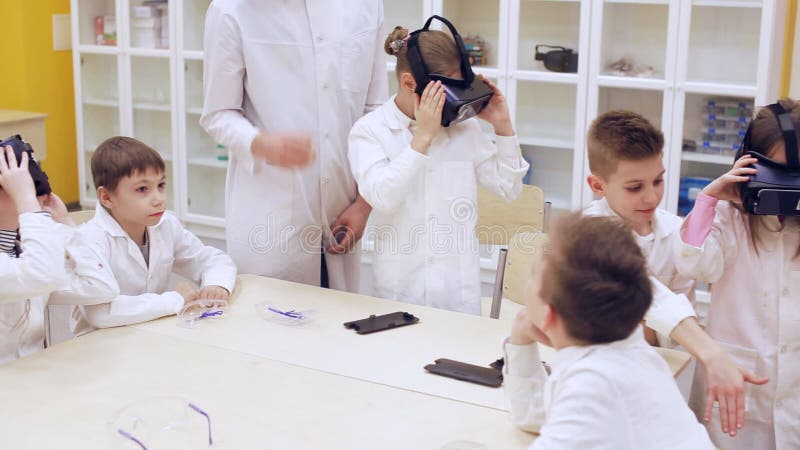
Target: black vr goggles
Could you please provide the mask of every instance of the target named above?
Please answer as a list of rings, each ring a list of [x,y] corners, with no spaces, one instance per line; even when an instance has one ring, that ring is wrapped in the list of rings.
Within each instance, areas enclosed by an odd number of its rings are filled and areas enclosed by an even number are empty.
[[[469,63],[469,59],[461,37],[452,24],[446,19],[437,15],[432,15],[426,22],[423,28],[415,31],[410,34],[407,44],[407,58],[417,85],[416,91],[420,96],[430,81],[441,81],[445,88],[446,100],[442,113],[442,126],[446,127],[477,115],[489,102],[493,94],[491,88],[475,76]],[[453,79],[440,74],[430,74],[424,61],[419,47],[418,38],[421,33],[427,32],[433,19],[438,19],[446,25],[452,34],[460,56],[460,68],[462,79]]]
[[[52,192],[47,175],[41,168],[38,162],[34,159],[32,147],[22,139],[20,135],[14,135],[0,143],[0,147],[5,159],[5,146],[12,146],[17,161],[21,161],[23,152],[28,153],[29,165],[29,171],[34,183],[36,191],[36,195],[40,196],[48,194]],[[9,161],[6,157],[6,160],[9,165],[14,164],[18,165],[18,162]]]
[[[578,54],[573,52],[573,50],[561,46],[535,45],[535,60],[542,61],[546,69],[556,72],[575,73],[578,71]],[[551,50],[545,52],[539,50],[542,48]]]
[[[735,159],[736,161],[745,154],[750,154],[759,161],[753,165],[758,171],[745,183],[741,183],[739,188],[743,206],[748,213],[759,215],[771,215],[800,216],[800,156],[798,149],[796,130],[789,114],[781,105],[776,103],[767,106],[774,114],[782,132],[783,136],[787,164],[782,164],[774,161],[765,156],[769,149],[754,149],[751,142],[751,134],[754,121],[751,121]]]

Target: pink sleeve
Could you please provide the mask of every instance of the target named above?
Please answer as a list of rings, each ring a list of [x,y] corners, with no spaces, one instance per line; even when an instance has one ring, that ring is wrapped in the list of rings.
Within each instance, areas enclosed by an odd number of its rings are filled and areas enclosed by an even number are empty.
[[[712,226],[715,215],[715,206],[719,200],[701,192],[697,197],[693,208],[690,214],[686,218],[682,228],[682,239],[685,243],[695,247],[701,247],[709,234]]]

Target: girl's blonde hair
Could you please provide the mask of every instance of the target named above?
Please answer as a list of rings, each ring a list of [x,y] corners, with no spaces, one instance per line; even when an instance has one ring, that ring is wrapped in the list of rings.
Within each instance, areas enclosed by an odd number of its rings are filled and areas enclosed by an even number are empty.
[[[436,30],[431,30],[419,34],[418,41],[420,52],[429,72],[447,76],[452,73],[460,71],[460,54],[453,38],[445,32]],[[395,56],[397,60],[395,71],[398,77],[404,72],[412,72],[407,56],[407,44],[410,30],[400,26],[396,26],[386,39],[384,47],[387,54]]]
[[[768,107],[762,107],[758,111],[750,126],[750,148],[763,154],[772,159],[781,152],[785,151],[784,148],[783,133],[773,112]],[[758,246],[763,243],[763,237],[768,233],[782,231],[783,225],[778,229],[771,229],[767,224],[763,216],[748,214],[741,206],[735,203],[735,207],[747,216],[751,243],[758,254]],[[789,114],[796,129],[800,130],[800,102],[790,98],[782,98],[777,101]],[[800,246],[795,253],[795,257],[800,256]],[[786,220],[799,220],[789,216]]]

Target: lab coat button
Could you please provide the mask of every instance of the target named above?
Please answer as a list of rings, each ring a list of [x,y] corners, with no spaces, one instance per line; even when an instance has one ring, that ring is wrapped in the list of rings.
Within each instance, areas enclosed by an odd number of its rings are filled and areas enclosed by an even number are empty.
[[[787,344],[780,347],[780,353],[784,354],[785,353],[787,352],[788,348]]]
[[[789,294],[789,290],[788,288],[784,288],[782,292],[783,296],[788,296]]]
[[[321,180],[321,182],[323,185],[328,184],[329,180],[329,178],[327,177],[322,177]]]

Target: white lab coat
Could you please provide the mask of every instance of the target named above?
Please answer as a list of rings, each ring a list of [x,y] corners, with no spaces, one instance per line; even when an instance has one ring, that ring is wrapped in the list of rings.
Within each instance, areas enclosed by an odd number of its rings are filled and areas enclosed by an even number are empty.
[[[94,272],[85,268],[92,264],[96,253],[81,240],[81,235],[73,228],[53,221],[48,213],[24,213],[19,217],[22,253],[19,258],[11,258],[4,254],[0,255],[0,345],[0,364],[42,349],[44,345],[46,321],[45,307],[50,304],[81,305],[97,303],[101,297],[110,291],[110,286],[104,278],[96,278]],[[72,249],[65,252],[66,246]]]
[[[800,449],[800,318],[800,258],[795,257],[800,241],[800,225],[795,218],[788,218],[781,231],[763,234],[763,245],[756,250],[751,243],[749,225],[745,216],[727,202],[719,201],[710,233],[700,249],[678,240],[676,248],[677,267],[683,273],[711,284],[711,301],[706,330],[728,353],[736,364],[771,380],[764,386],[745,385],[746,407],[745,424],[733,439],[722,432],[716,407],[708,428],[716,445],[729,450]],[[697,369],[690,398],[690,405],[700,415],[705,405],[705,372]],[[776,216],[766,216],[770,229],[782,229]]]
[[[44,347],[44,314],[45,296],[65,283],[67,279],[65,268],[65,246],[72,233],[69,228],[55,223],[48,214],[38,213],[23,213],[19,217],[22,254],[17,258],[12,258],[5,254],[0,254],[0,364],[32,353]]]
[[[90,247],[91,253],[68,247],[68,252],[84,259],[76,270],[83,279],[103,280],[108,289],[104,292],[105,298],[85,298],[86,303],[96,303],[90,306],[80,306],[74,309],[72,326],[74,334],[83,334],[98,328],[119,326],[143,322],[179,312],[184,303],[183,297],[175,291],[169,291],[169,285],[173,273],[186,278],[201,286],[219,285],[232,292],[235,284],[236,268],[230,257],[220,250],[203,244],[194,234],[184,228],[175,216],[167,211],[158,224],[148,228],[149,250],[149,266],[145,261],[140,249],[109,213],[98,202],[94,218],[79,228],[83,244]]]
[[[474,118],[443,129],[432,142],[427,156],[415,151],[410,145],[412,139],[411,120],[399,110],[393,96],[389,101],[357,122],[350,133],[348,157],[361,194],[374,209],[365,238],[376,242],[372,265],[374,294],[379,297],[480,315],[480,266],[479,245],[475,233],[477,218],[477,187],[478,183],[507,201],[513,201],[521,191],[523,178],[529,166],[522,158],[516,137],[495,137],[496,144],[491,142]]]
[[[677,270],[674,252],[675,242],[680,239],[679,231],[683,222],[681,218],[658,207],[653,222],[653,232],[652,241],[647,242],[634,232],[637,241],[647,261],[649,273],[654,286],[654,295],[653,302],[645,317],[646,324],[656,332],[660,347],[673,347],[677,344],[669,337],[673,329],[686,318],[697,316],[691,303],[694,298],[695,282],[693,278],[682,275]],[[606,197],[592,202],[582,211],[584,215],[591,216],[614,217],[618,216],[608,203]]]
[[[665,362],[643,339],[640,327],[628,338],[606,344],[566,347],[558,350],[549,362],[553,372],[548,376],[542,366],[537,344],[522,346],[505,343],[504,387],[513,422],[524,430],[541,433],[529,450],[591,449],[596,450],[710,450],[715,449],[707,433],[686,405]]]
[[[335,0],[320,2],[297,0],[265,3],[259,0],[214,0],[207,11],[205,34],[204,110],[200,123],[214,139],[228,147],[231,153],[226,186],[226,227],[227,249],[242,273],[256,274],[315,285],[320,283],[321,250],[332,240],[330,228],[342,211],[355,200],[357,189],[346,158],[347,136],[354,122],[365,113],[385,101],[389,93],[381,29],[383,12],[380,0]],[[301,132],[310,134],[319,158],[307,168],[293,170],[273,166],[260,159],[254,159],[250,151],[251,142],[259,132]],[[325,255],[331,288],[358,291],[360,249],[344,255]]]

